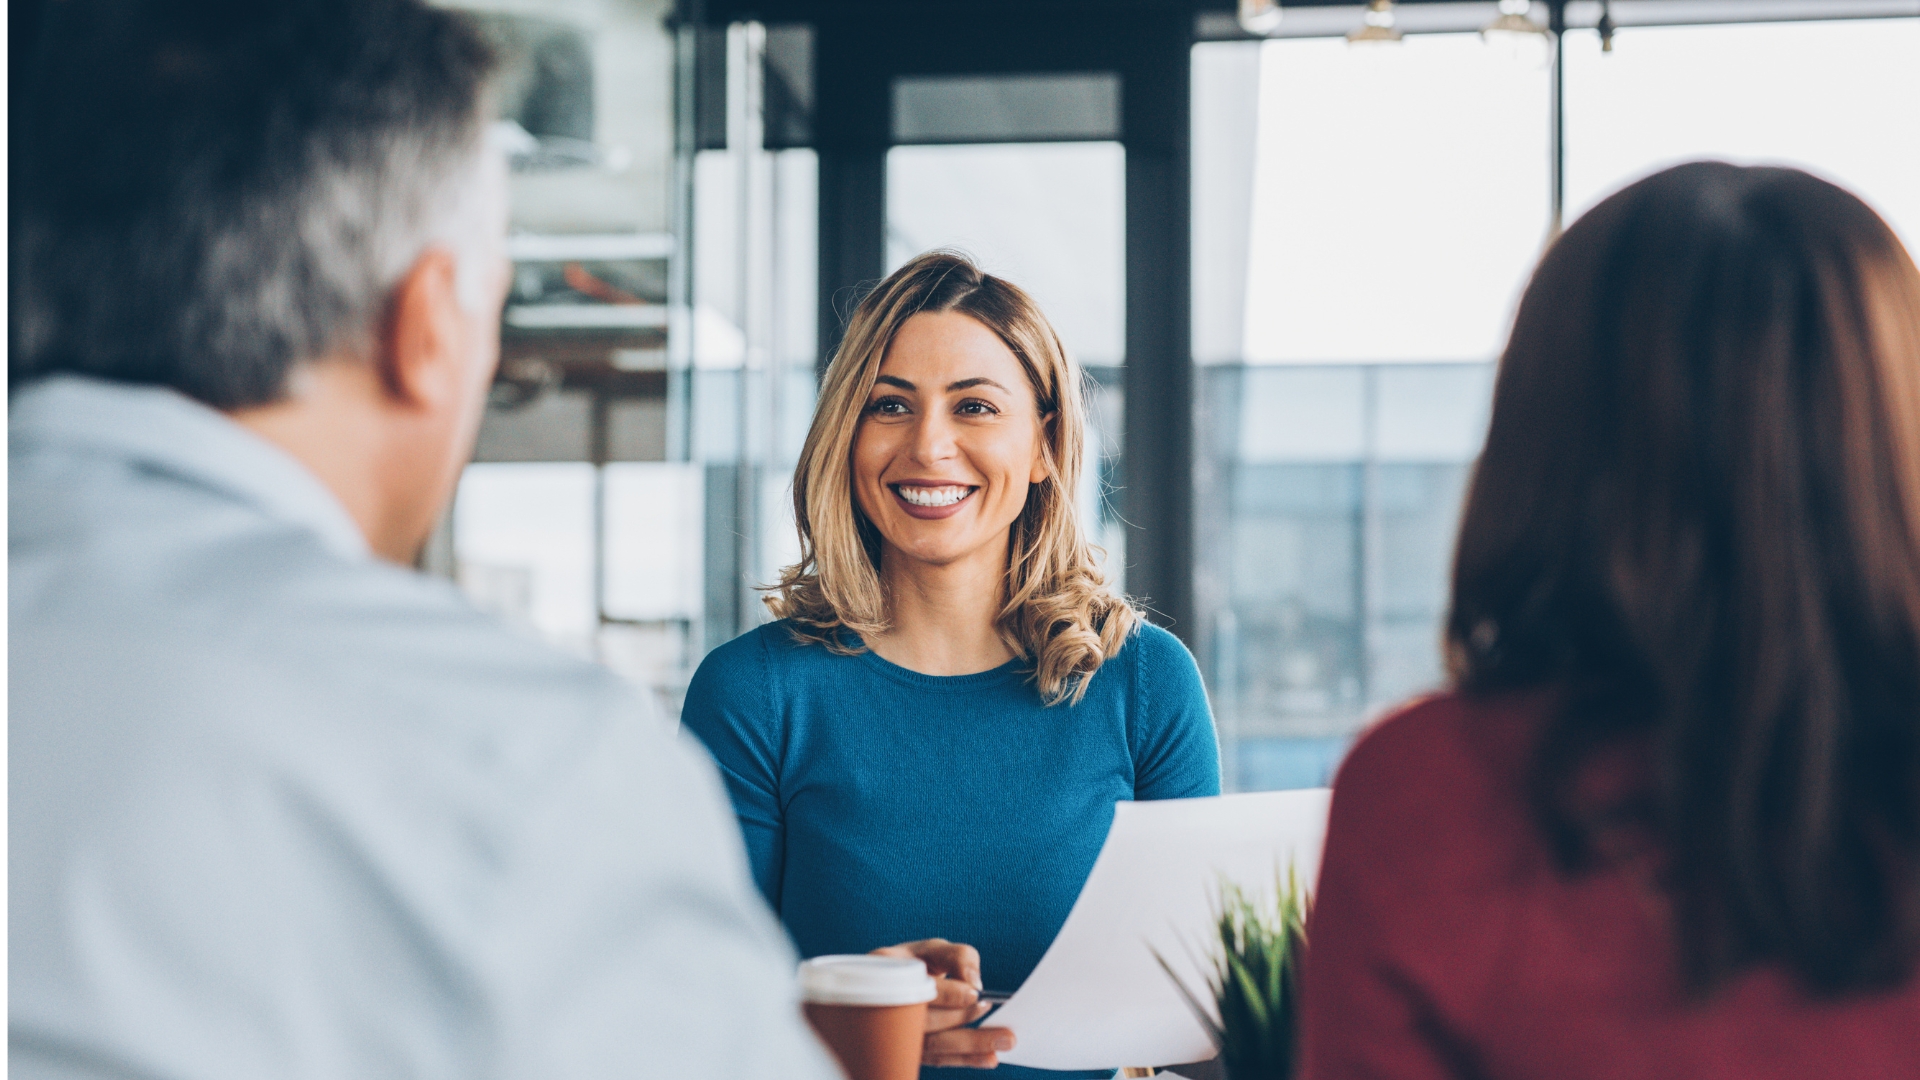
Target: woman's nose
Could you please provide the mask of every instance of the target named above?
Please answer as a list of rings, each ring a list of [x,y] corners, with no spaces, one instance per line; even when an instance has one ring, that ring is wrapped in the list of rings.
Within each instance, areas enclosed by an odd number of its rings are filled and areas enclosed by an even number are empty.
[[[915,461],[922,464],[929,464],[950,458],[956,454],[955,433],[950,418],[939,412],[923,417],[915,426],[910,451]]]

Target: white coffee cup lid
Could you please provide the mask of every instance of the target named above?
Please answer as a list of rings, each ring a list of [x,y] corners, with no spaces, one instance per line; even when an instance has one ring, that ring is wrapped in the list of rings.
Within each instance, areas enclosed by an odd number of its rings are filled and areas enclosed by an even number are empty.
[[[826,955],[803,961],[799,968],[800,993],[804,1001],[816,1004],[875,1006],[911,1005],[931,1001],[936,995],[936,985],[921,959],[865,955]]]

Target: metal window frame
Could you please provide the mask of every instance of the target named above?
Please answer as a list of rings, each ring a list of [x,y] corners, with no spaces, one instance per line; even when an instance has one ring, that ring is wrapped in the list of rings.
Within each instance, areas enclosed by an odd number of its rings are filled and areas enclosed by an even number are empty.
[[[1616,28],[1780,22],[1828,21],[1920,17],[1920,0],[1610,0],[1611,15]],[[1260,40],[1343,36],[1361,22],[1365,5],[1291,5],[1282,0],[1283,19],[1273,32],[1261,36],[1245,32],[1231,11],[1205,11],[1195,15],[1194,36],[1196,41]],[[1397,4],[1396,27],[1407,34],[1475,32],[1499,13],[1496,1],[1444,2]],[[1597,0],[1570,0],[1564,5],[1567,29],[1594,29],[1598,24],[1603,5]],[[1552,5],[1546,0],[1538,2],[1543,13]]]

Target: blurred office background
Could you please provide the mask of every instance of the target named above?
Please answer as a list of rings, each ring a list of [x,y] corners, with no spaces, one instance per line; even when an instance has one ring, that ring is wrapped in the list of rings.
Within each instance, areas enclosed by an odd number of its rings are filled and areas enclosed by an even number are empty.
[[[1627,181],[1676,161],[1706,156],[1803,165],[1864,195],[1912,245],[1920,222],[1920,0],[1650,0],[1335,4],[1144,0],[884,4],[847,0],[483,0],[472,3],[511,58],[500,96],[513,131],[513,293],[503,321],[503,363],[473,462],[425,563],[456,578],[478,603],[652,688],[672,712],[704,652],[768,618],[755,591],[796,555],[787,490],[822,366],[860,289],[921,250],[955,246],[1035,293],[1091,376],[1096,420],[1082,503],[1114,576],[1195,650],[1219,719],[1229,790],[1322,784],[1368,718],[1441,682],[1440,637],[1455,516],[1486,420],[1495,357],[1525,275],[1556,227]]]

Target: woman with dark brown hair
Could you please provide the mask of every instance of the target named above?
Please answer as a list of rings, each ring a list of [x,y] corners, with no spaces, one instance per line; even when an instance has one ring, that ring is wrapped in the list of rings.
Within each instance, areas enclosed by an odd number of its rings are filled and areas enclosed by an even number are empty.
[[[1461,525],[1447,638],[1454,688],[1379,723],[1351,753],[1337,781],[1304,990],[1307,1077],[1920,1077],[1920,395],[1920,272],[1889,228],[1854,196],[1800,171],[1696,162],[1654,175],[1605,200],[1552,246],[1524,296],[1496,385],[1492,422]]]

